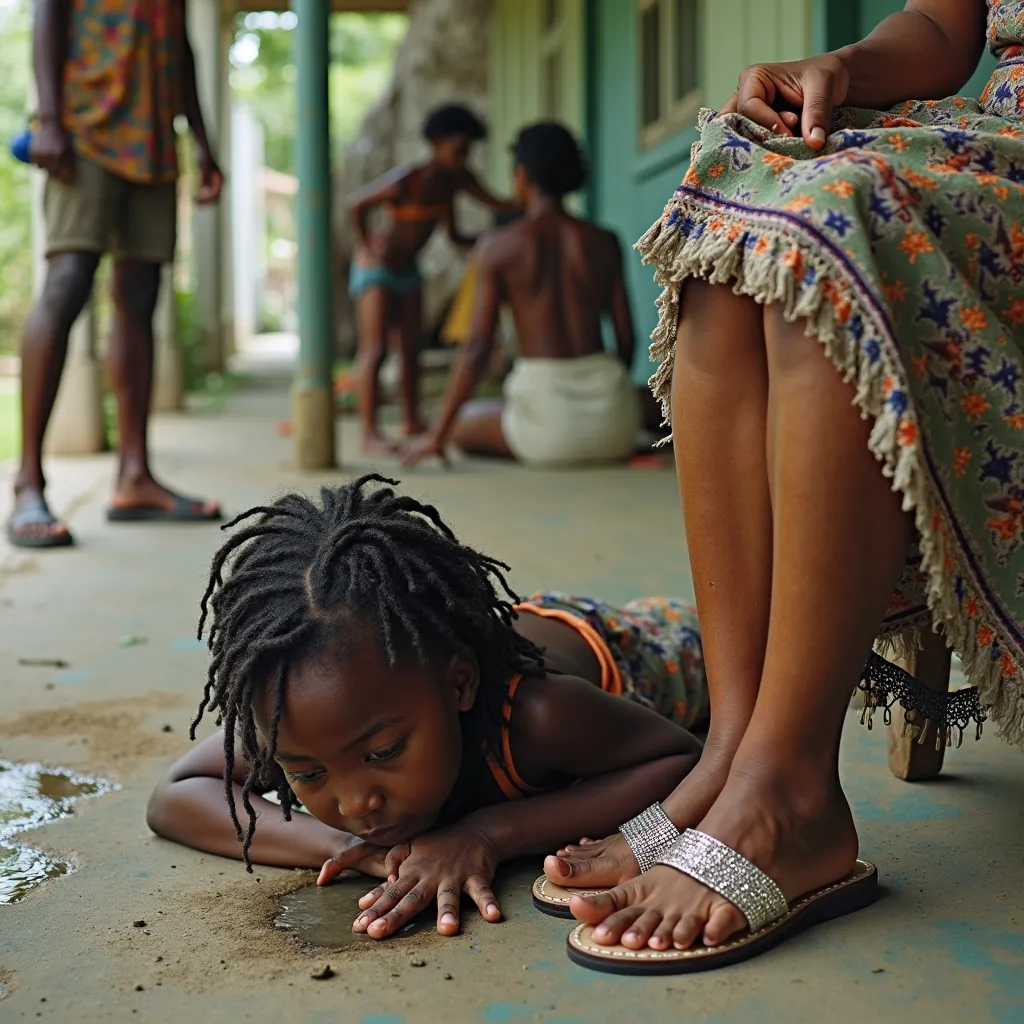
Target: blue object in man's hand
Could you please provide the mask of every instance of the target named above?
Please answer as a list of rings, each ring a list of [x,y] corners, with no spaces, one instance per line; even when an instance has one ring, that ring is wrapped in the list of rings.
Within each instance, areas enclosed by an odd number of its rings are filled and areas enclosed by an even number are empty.
[[[32,133],[30,129],[26,129],[13,137],[10,144],[10,151],[14,158],[23,163],[27,164],[31,163],[30,152],[32,140]]]

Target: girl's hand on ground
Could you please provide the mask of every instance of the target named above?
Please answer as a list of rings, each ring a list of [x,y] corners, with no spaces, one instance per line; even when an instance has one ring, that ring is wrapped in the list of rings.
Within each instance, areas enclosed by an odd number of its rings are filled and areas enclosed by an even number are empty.
[[[388,859],[390,851],[388,847],[374,846],[352,835],[347,842],[342,842],[339,849],[325,862],[320,871],[317,881],[318,886],[327,885],[346,870],[356,870],[371,876],[385,879],[389,877]]]
[[[557,885],[600,888],[616,886],[640,875],[639,866],[630,848],[620,832],[600,840],[581,839],[580,844],[567,846],[544,860],[544,874]]]
[[[830,53],[795,62],[750,65],[740,73],[738,90],[721,109],[721,113],[737,112],[758,124],[783,136],[792,136],[799,123],[803,141],[812,149],[819,150],[824,146],[830,127],[833,108],[845,100],[849,87],[849,73],[839,57]],[[779,109],[782,105],[799,108],[802,113],[800,117],[791,111]]]
[[[460,894],[465,891],[476,904],[482,917],[491,923],[501,919],[500,907],[490,887],[497,864],[497,856],[489,838],[478,831],[454,827],[416,837],[408,847],[399,848],[408,852],[387,886],[379,886],[359,901],[363,911],[353,924],[353,929],[376,939],[382,939],[396,932],[437,899],[437,931],[443,935],[455,935],[459,932]],[[389,855],[389,864],[395,863]]]

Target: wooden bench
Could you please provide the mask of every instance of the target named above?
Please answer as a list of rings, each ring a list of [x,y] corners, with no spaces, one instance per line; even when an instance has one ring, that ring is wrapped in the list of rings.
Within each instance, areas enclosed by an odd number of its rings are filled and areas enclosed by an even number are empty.
[[[907,722],[901,709],[896,705],[887,732],[887,748],[889,768],[895,776],[906,781],[921,781],[939,776],[942,768],[945,748],[945,739],[936,745],[935,726],[928,723],[922,725],[913,724],[913,717]],[[932,690],[944,693],[949,691],[952,652],[941,635],[928,632],[922,638],[922,646],[911,657],[898,660],[898,664],[913,676],[919,684]]]

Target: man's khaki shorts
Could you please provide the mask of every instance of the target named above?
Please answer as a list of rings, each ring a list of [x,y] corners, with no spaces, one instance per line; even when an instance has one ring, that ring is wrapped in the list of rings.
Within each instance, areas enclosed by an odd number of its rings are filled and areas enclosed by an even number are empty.
[[[96,163],[76,155],[74,181],[67,183],[50,176],[45,183],[44,206],[47,257],[64,252],[86,252],[111,255],[116,259],[162,264],[173,260],[176,241],[177,206],[176,183],[139,184],[121,178]]]

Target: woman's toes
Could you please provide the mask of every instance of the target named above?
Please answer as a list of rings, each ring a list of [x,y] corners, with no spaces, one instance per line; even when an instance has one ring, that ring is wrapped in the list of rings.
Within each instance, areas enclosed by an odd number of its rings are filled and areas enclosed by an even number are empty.
[[[743,915],[732,905],[723,901],[715,906],[709,916],[703,932],[703,940],[705,945],[710,946],[720,945],[737,932],[747,927],[747,922]]]
[[[675,948],[681,950],[689,949],[696,942],[702,931],[703,921],[694,914],[685,914],[679,920],[672,933],[672,941]]]
[[[642,908],[630,907],[612,914],[601,923],[595,927],[592,933],[594,940],[602,944],[613,945],[621,941],[624,933],[631,928],[642,915]]]
[[[544,874],[550,879],[554,881],[559,882],[566,880],[571,876],[571,865],[567,860],[563,859],[565,855],[563,851],[559,851],[559,855],[550,855],[546,857],[543,866]]]
[[[671,913],[664,917],[648,941],[648,945],[654,950],[667,950],[672,946],[674,930],[679,921],[679,914]]]
[[[616,910],[619,904],[615,897],[615,890],[604,893],[584,896],[573,895],[570,900],[570,911],[575,918],[583,923],[598,924]]]
[[[620,942],[629,948],[636,949],[642,949],[647,945],[649,940],[662,921],[662,914],[655,910],[645,910],[634,924],[625,931]]]

